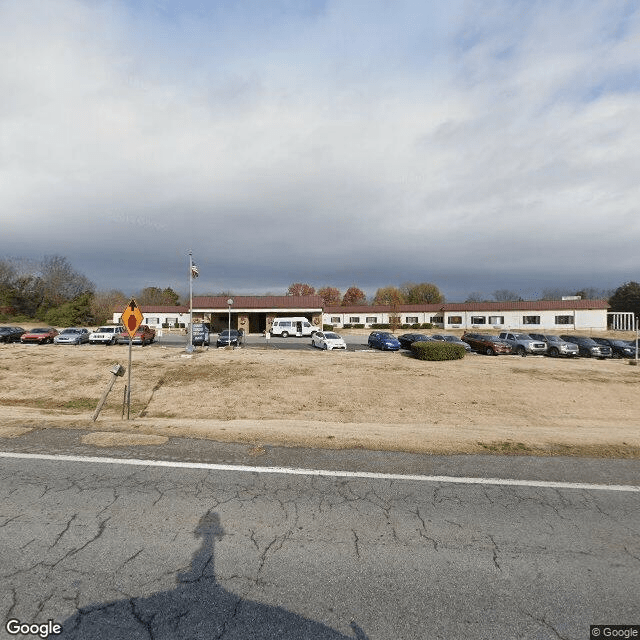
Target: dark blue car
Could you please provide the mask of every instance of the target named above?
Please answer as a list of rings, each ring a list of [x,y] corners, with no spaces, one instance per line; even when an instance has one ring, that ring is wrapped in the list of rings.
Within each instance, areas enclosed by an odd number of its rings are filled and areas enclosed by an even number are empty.
[[[369,335],[368,344],[371,347],[384,350],[398,351],[401,347],[400,342],[391,334],[387,332],[375,331]]]

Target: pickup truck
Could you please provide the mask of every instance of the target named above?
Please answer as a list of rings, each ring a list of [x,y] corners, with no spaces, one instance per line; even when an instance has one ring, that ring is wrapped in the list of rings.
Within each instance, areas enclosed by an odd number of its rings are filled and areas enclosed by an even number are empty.
[[[525,356],[528,354],[545,354],[547,350],[547,345],[545,341],[535,340],[527,333],[506,332],[500,332],[499,337],[510,344],[514,353],[521,356]]]
[[[132,344],[141,344],[142,346],[153,343],[155,339],[156,331],[147,325],[141,323],[132,340]],[[129,344],[129,333],[125,330],[119,334],[117,340],[118,344]]]

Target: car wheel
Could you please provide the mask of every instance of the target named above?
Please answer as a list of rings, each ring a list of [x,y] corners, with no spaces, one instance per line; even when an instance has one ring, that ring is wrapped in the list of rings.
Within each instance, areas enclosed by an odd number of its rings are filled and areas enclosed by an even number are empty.
[[[615,352],[612,354],[612,358],[617,359],[621,359],[622,357],[620,353]]]
[[[289,333],[285,331],[283,331],[281,335],[282,338],[287,338],[289,335]]]
[[[549,354],[551,357],[558,357],[559,355],[559,351],[557,348],[553,347],[554,348],[550,349]]]
[[[520,345],[516,350],[516,354],[520,356],[524,356],[526,352],[526,351],[524,347]]]
[[[324,344],[323,347],[324,350],[328,350],[328,345],[326,344]]]
[[[494,350],[490,347],[487,347],[485,351],[486,355],[490,356],[495,355],[495,354]]]

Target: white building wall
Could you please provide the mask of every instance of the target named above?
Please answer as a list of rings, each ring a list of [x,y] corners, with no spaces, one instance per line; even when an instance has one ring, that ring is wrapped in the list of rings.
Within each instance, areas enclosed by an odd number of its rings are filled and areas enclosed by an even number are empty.
[[[576,329],[587,330],[607,330],[607,309],[583,310],[576,309],[540,310],[535,310],[501,311],[496,310],[486,311],[448,311],[444,313],[445,325],[433,325],[449,329],[473,329],[479,331],[492,331],[504,329],[515,329],[523,331],[540,332],[541,330],[570,331]],[[367,316],[377,316],[377,323],[388,324],[391,313],[386,312],[368,313],[323,313],[323,324],[332,324],[341,329],[346,324],[352,324],[350,318],[356,316],[360,319],[359,324],[364,324],[366,328],[370,328],[370,323],[366,323]],[[407,316],[418,317],[418,323],[430,323],[432,318],[441,314],[434,312],[402,312],[400,314],[402,324],[407,324]],[[572,322],[568,323],[556,324],[557,316],[572,316]],[[528,316],[539,317],[539,324],[525,324],[524,319]],[[485,323],[481,324],[472,322],[473,318],[478,316],[485,318]],[[460,322],[455,324],[450,321],[455,316],[460,317]],[[501,318],[503,322],[489,322]],[[333,322],[332,318],[338,318],[338,322]]]

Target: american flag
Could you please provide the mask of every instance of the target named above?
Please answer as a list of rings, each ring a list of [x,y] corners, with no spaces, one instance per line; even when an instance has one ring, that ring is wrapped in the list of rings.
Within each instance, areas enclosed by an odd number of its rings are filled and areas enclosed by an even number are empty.
[[[199,275],[198,269],[196,265],[192,263],[191,268],[191,274],[192,278],[197,278]]]

